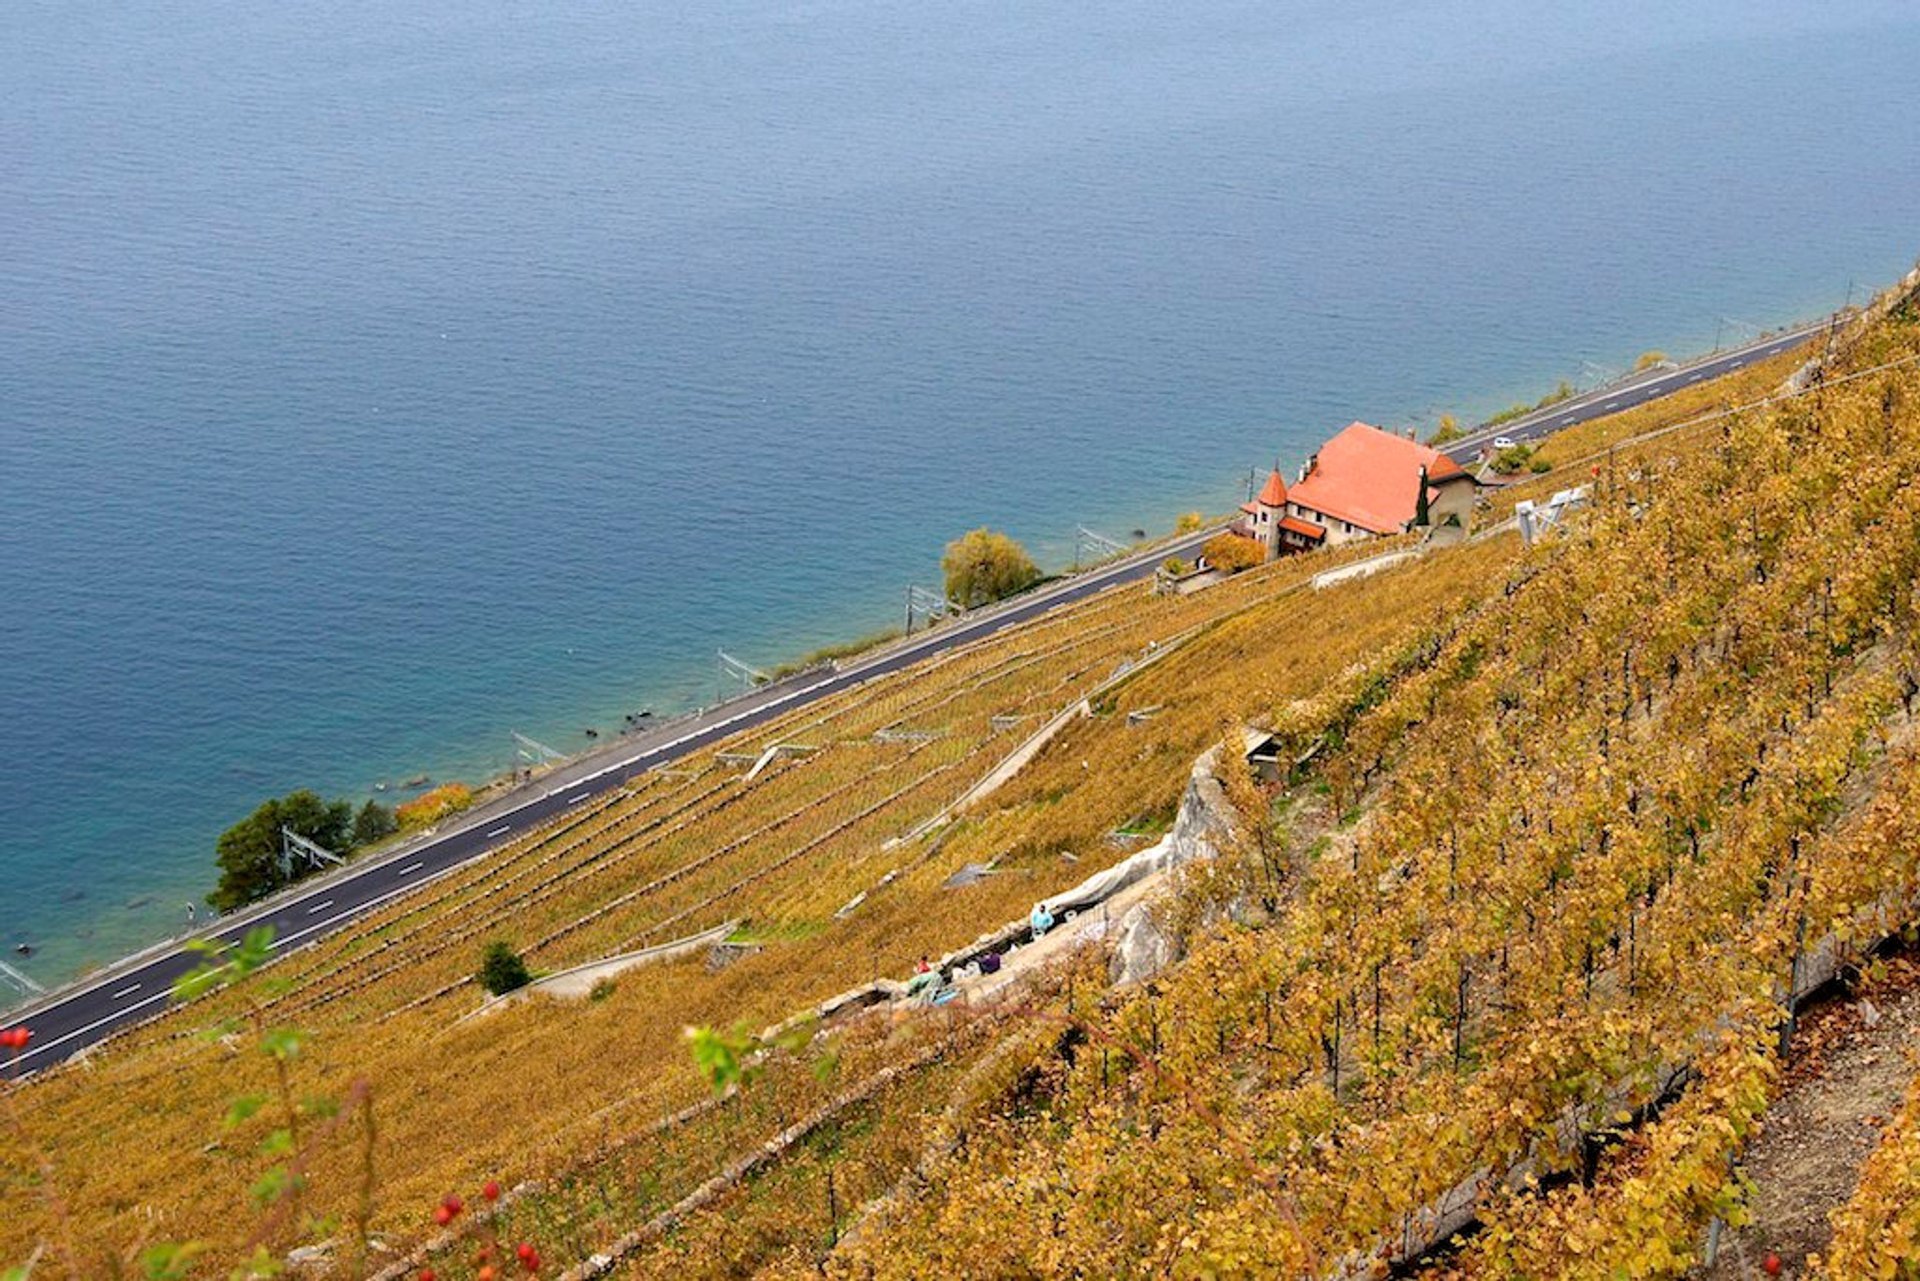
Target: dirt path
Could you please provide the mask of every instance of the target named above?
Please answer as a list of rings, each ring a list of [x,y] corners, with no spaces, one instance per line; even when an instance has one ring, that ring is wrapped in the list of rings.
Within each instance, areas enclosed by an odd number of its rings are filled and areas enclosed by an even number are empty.
[[[1719,1259],[1697,1275],[1709,1281],[1765,1276],[1761,1265],[1770,1250],[1783,1260],[1782,1276],[1810,1276],[1805,1257],[1824,1249],[1830,1237],[1829,1212],[1849,1199],[1857,1183],[1860,1167],[1880,1138],[1880,1130],[1915,1073],[1906,1052],[1920,1047],[1920,959],[1909,953],[1890,960],[1887,975],[1850,1000],[1831,1002],[1804,1015],[1788,1060],[1786,1087],[1766,1116],[1765,1127],[1741,1163],[1754,1185],[1752,1223],[1723,1237]]]

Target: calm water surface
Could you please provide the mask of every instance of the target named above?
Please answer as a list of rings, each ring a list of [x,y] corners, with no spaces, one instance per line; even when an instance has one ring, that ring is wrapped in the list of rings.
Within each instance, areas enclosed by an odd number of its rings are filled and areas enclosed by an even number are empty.
[[[1248,466],[1298,457],[1353,416],[1394,426],[1483,411],[1655,346],[1678,352],[1832,308],[1853,282],[1885,283],[1920,250],[1919,23],[1910,4],[1431,3],[726,0],[674,5],[27,3],[10,5],[0,59],[0,939],[41,945],[28,969],[46,982],[170,931],[208,885],[212,837],[264,795],[304,784],[359,797],[384,778],[482,776],[509,764],[513,728],[572,750],[643,704],[667,711],[710,700],[715,646],[766,664],[893,621],[907,582],[933,583],[943,541],[989,521],[1064,563],[1074,527],[1164,530],[1180,509],[1230,507]]]

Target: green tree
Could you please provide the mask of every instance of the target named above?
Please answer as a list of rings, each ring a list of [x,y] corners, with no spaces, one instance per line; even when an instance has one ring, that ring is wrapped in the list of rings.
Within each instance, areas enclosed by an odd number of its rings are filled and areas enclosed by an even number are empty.
[[[332,851],[351,849],[354,817],[350,803],[344,800],[328,802],[309,789],[300,789],[285,796],[264,801],[253,813],[221,834],[216,845],[216,860],[221,870],[220,882],[207,900],[217,911],[229,911],[277,891],[295,878],[282,858],[282,828],[288,828]]]
[[[532,981],[532,974],[519,954],[505,941],[494,941],[485,948],[478,977],[488,992],[496,996],[524,987]]]
[[[358,812],[353,823],[352,838],[354,846],[364,846],[372,844],[394,833],[398,825],[392,810],[369,798]]]
[[[1427,440],[1427,444],[1432,447],[1439,447],[1459,439],[1465,435],[1458,422],[1457,417],[1450,412],[1441,415],[1436,429]]]
[[[1414,527],[1427,527],[1430,521],[1429,487],[1427,469],[1423,466],[1420,470],[1415,515],[1412,523]]]
[[[1178,534],[1196,532],[1205,526],[1205,517],[1200,511],[1189,511],[1179,516],[1176,522],[1174,532]]]
[[[1022,545],[1006,535],[983,527],[972,531],[948,544],[942,561],[947,598],[962,608],[971,608],[1003,599],[1032,586],[1042,575]]]

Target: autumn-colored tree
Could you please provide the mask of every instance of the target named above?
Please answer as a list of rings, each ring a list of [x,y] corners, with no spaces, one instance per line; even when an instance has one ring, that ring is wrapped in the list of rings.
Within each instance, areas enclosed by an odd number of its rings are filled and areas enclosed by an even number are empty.
[[[1232,533],[1221,533],[1203,544],[1202,555],[1210,566],[1224,573],[1231,574],[1260,564],[1264,561],[1266,553],[1264,546],[1256,540]]]
[[[1000,600],[1024,590],[1040,580],[1040,571],[1022,546],[1006,534],[981,527],[948,544],[942,561],[947,598],[962,608],[970,608]]]
[[[1198,531],[1205,526],[1205,517],[1200,511],[1189,511],[1179,516],[1175,524],[1174,530],[1175,534],[1184,534]]]
[[[1436,429],[1429,437],[1426,443],[1432,447],[1438,447],[1462,438],[1464,434],[1455,415],[1450,412],[1441,415]]]

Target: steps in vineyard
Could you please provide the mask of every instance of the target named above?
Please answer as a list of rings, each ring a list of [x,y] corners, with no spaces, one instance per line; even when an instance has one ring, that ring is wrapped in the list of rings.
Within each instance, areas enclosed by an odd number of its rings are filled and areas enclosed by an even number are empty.
[[[1741,1162],[1754,1187],[1751,1224],[1725,1234],[1715,1265],[1699,1270],[1701,1281],[1730,1281],[1759,1275],[1767,1252],[1777,1253],[1784,1264],[1782,1276],[1809,1276],[1806,1255],[1824,1250],[1832,1233],[1828,1215],[1851,1198],[1862,1167],[1916,1072],[1913,1054],[1920,1051],[1920,957],[1909,951],[1890,960],[1888,977],[1849,999],[1831,1001],[1804,1016],[1786,1064],[1787,1086],[1766,1114],[1763,1130]]]

